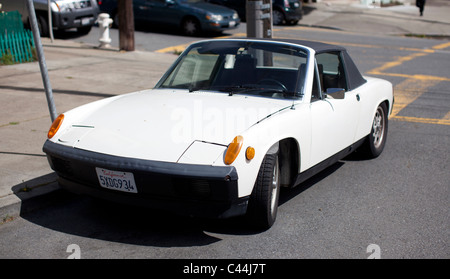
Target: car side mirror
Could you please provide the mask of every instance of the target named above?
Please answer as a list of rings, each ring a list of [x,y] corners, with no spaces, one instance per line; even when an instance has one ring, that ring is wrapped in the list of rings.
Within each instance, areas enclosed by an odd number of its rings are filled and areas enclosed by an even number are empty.
[[[326,98],[337,99],[344,99],[345,97],[345,89],[341,88],[327,88],[325,95]]]

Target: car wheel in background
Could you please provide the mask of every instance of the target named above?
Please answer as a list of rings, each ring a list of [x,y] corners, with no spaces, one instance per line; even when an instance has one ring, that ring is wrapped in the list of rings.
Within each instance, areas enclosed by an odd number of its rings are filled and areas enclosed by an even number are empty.
[[[279,25],[283,24],[283,23],[285,20],[284,15],[281,11],[274,9],[273,12],[273,25]]]
[[[42,15],[37,15],[37,21],[38,29],[40,33],[41,37],[50,37],[48,24],[46,18]]]
[[[183,34],[187,35],[188,36],[193,36],[197,35],[201,33],[201,28],[200,24],[198,20],[192,17],[191,17],[184,19],[181,25],[182,30]]]

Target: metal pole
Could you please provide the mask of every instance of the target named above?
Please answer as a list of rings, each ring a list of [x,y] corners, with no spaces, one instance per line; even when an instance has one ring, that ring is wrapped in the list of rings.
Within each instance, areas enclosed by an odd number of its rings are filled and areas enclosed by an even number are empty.
[[[48,23],[49,33],[51,40],[52,44],[54,41],[53,29],[52,24],[52,17],[51,4],[51,0],[47,0],[48,8]]]
[[[38,56],[40,68],[47,99],[51,119],[52,123],[57,117],[56,109],[53,98],[52,89],[50,83],[42,45],[40,34],[38,28],[36,16],[34,7],[33,0],[27,0],[27,6],[29,14],[30,19],[30,23],[35,43],[36,51]]]

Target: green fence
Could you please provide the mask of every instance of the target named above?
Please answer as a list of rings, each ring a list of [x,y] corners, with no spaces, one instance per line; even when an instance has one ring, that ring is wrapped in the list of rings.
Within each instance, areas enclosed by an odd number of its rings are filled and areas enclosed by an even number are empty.
[[[20,13],[17,10],[12,12],[0,13],[0,64],[10,64],[34,61],[36,56],[35,54],[35,48],[33,36],[31,30],[24,29]]]

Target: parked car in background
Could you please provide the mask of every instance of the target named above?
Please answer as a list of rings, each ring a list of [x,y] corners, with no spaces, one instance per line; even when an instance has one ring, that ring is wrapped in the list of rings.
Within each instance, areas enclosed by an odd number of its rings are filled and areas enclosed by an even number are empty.
[[[134,20],[151,24],[179,27],[185,35],[198,35],[204,32],[222,32],[226,30],[237,28],[241,22],[237,12],[231,9],[221,6],[204,2],[204,0],[133,0]],[[117,0],[99,0],[100,11],[110,14],[117,27],[118,20]]]
[[[87,34],[95,23],[99,12],[97,0],[52,0],[50,4],[52,12],[52,25],[54,30],[63,30],[75,28],[82,34]],[[35,8],[38,26],[41,36],[49,36],[48,8],[48,4],[47,0],[32,0]],[[29,15],[26,3],[26,0],[1,0],[2,7],[2,11],[13,11],[17,10],[22,15],[22,19],[25,25],[29,27]]]
[[[302,0],[272,0],[273,18],[273,24],[276,25],[286,24],[293,25],[297,24],[302,17]],[[246,0],[205,0],[208,2],[216,4],[225,6],[233,9],[237,11],[240,17],[244,22],[246,19]]]

